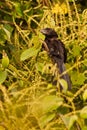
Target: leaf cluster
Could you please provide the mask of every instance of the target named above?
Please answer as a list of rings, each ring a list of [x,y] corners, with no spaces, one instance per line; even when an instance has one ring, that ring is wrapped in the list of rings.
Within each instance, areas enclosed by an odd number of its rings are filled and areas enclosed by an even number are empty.
[[[29,0],[16,0],[1,0],[0,3],[0,130],[7,130],[5,129],[14,130],[18,129],[23,130],[54,130],[52,129],[59,130],[73,130],[77,129],[78,130],[82,129],[83,130],[87,129],[87,9],[83,10],[83,12],[79,13],[76,4],[74,0],[70,1],[66,0],[61,2],[56,0],[53,2],[50,0]],[[45,27],[54,28],[58,34],[59,39],[63,41],[67,49],[68,57],[66,65],[67,70],[63,73],[69,73],[72,83],[72,90],[70,91],[67,90],[67,83],[61,77],[58,72],[58,68],[56,66],[51,60],[46,51],[42,50],[43,41],[45,37],[40,33],[40,29]],[[64,85],[63,92],[60,91],[59,83]],[[73,4],[73,9],[71,8]]]

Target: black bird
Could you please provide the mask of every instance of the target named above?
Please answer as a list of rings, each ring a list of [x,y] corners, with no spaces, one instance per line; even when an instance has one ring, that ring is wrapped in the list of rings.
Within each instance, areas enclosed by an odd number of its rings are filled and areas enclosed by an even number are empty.
[[[48,28],[44,28],[46,29],[42,29],[41,32],[41,33],[45,35],[45,39],[44,43],[46,43],[42,45],[44,45],[44,49],[49,52],[49,54],[51,57],[54,63],[57,63],[57,65],[59,69],[59,73],[61,74],[66,70],[65,67],[64,63],[66,63],[67,57],[67,53],[65,47],[65,46],[62,41],[58,39],[58,35],[57,34],[54,30],[55,29]],[[67,81],[68,86],[68,90],[71,90],[71,83],[69,75],[67,73],[65,74],[60,78],[62,78]]]

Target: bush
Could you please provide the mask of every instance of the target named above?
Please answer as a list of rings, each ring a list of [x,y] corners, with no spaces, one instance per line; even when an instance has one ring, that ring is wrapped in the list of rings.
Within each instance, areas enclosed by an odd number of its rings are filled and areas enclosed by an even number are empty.
[[[24,0],[18,1],[10,0],[12,1],[6,0],[8,1],[1,1],[0,4],[0,37],[0,100],[1,98],[0,105],[0,129],[3,130],[7,129],[10,130],[17,130],[15,129],[26,130],[30,129],[33,130],[43,130],[41,129],[47,130],[51,129],[60,130],[67,129],[71,130],[80,129],[84,130],[87,129],[87,102],[86,104],[87,96],[87,82],[86,84],[87,79],[86,74],[87,76],[87,49],[86,51],[87,45],[86,46],[87,38],[87,9],[83,10],[82,14],[78,12],[77,6],[74,0],[70,2],[70,1],[66,0],[65,2],[56,1],[52,2],[48,0],[41,1],[37,0],[31,1]],[[53,64],[51,60],[48,56],[47,52],[41,50],[42,44],[42,40],[44,40],[44,36],[40,33],[40,29],[45,27],[50,27],[55,29],[58,34],[59,38],[63,41],[67,49],[68,53],[68,57],[66,67],[67,68],[66,72],[68,72],[71,78],[72,82],[72,90],[70,91],[66,90],[61,92],[59,89],[59,84],[53,85],[51,81],[54,76],[60,82],[60,76],[57,71],[56,65]],[[66,88],[66,83],[61,80],[61,81]]]

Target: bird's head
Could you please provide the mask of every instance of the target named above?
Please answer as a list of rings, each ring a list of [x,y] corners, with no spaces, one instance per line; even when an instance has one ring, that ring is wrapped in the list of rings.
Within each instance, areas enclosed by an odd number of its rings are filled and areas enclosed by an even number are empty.
[[[47,37],[51,38],[55,37],[56,39],[58,37],[57,33],[51,28],[45,28],[41,30],[41,33]]]

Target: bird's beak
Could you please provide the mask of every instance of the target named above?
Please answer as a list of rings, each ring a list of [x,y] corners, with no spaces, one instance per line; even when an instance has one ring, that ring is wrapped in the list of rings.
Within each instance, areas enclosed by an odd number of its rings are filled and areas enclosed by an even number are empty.
[[[42,29],[39,31],[43,34],[46,34],[47,33],[46,29]]]

